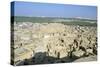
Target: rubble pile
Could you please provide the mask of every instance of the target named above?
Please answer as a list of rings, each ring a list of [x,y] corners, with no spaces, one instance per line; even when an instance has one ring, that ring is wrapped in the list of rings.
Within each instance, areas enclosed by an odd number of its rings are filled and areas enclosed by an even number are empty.
[[[45,53],[46,53],[46,56],[48,56],[60,59],[65,57],[76,58],[84,57],[86,56],[97,55],[97,32],[96,27],[91,26],[87,26],[71,25],[67,25],[60,23],[39,23],[23,22],[19,23],[21,22],[14,24],[14,47],[13,47],[15,52],[15,56],[14,60],[15,62],[20,61],[34,57],[35,57],[35,54],[40,52]],[[41,56],[44,56],[45,55],[39,55],[39,56],[37,54],[36,58],[37,59],[37,57],[39,57],[44,58]],[[39,60],[41,59],[38,59],[38,62],[36,59],[35,62],[37,62],[38,64]],[[57,62],[56,60],[55,62]]]

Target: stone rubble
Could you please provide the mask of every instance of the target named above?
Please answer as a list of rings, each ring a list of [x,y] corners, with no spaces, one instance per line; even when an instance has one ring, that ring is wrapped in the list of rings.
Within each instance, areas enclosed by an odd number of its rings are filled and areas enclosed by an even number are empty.
[[[72,58],[74,57],[78,58],[84,56],[96,55],[97,53],[97,29],[96,27],[88,26],[71,25],[67,25],[60,23],[38,23],[24,22],[21,22],[14,24],[14,48],[13,46],[15,53],[15,58],[14,62],[21,61],[29,58],[34,57],[35,54],[39,52],[46,52],[47,54],[47,56],[55,57],[55,58],[72,57]],[[38,57],[37,55],[36,59]]]

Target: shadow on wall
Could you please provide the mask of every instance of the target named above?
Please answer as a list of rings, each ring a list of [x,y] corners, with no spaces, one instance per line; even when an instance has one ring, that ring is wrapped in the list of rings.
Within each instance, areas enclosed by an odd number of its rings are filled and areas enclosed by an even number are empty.
[[[25,60],[15,64],[18,66],[23,65],[29,65],[42,64],[49,64],[53,63],[51,64],[56,63],[61,63],[72,62],[77,59],[79,58],[74,57],[76,58],[68,57],[59,58],[59,55],[57,58],[50,56],[48,56],[46,52],[42,53],[43,52],[38,52],[40,53],[36,53],[35,56],[29,59],[25,59]]]

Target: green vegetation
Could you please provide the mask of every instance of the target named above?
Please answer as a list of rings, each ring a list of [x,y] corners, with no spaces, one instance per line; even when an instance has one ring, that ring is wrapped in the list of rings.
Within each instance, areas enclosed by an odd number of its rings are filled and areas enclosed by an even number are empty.
[[[56,22],[70,25],[81,25],[84,26],[82,25],[89,26],[97,26],[97,20],[84,19],[74,18],[67,18],[53,17],[27,17],[19,16],[15,16],[14,19],[14,21],[18,23],[19,22],[27,22],[40,23],[55,23]],[[60,20],[60,21],[59,22],[59,20]],[[63,22],[63,20],[64,20],[64,21]]]
[[[97,23],[92,23],[81,21],[73,21],[69,22],[61,22],[61,23],[69,25],[74,25],[87,26],[97,26]]]

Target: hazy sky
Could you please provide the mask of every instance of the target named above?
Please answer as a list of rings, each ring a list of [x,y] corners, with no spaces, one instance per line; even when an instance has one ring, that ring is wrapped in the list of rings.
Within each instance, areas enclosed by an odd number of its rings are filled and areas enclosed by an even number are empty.
[[[68,18],[74,17],[78,17],[89,18],[96,19],[97,15],[97,7],[95,6],[87,6],[73,5],[58,4],[43,3],[39,3],[27,2],[19,2],[17,1],[12,3],[14,3],[14,15],[17,16],[42,16],[53,17],[57,17],[61,16],[62,17],[68,17],[66,18],[70,17]]]

